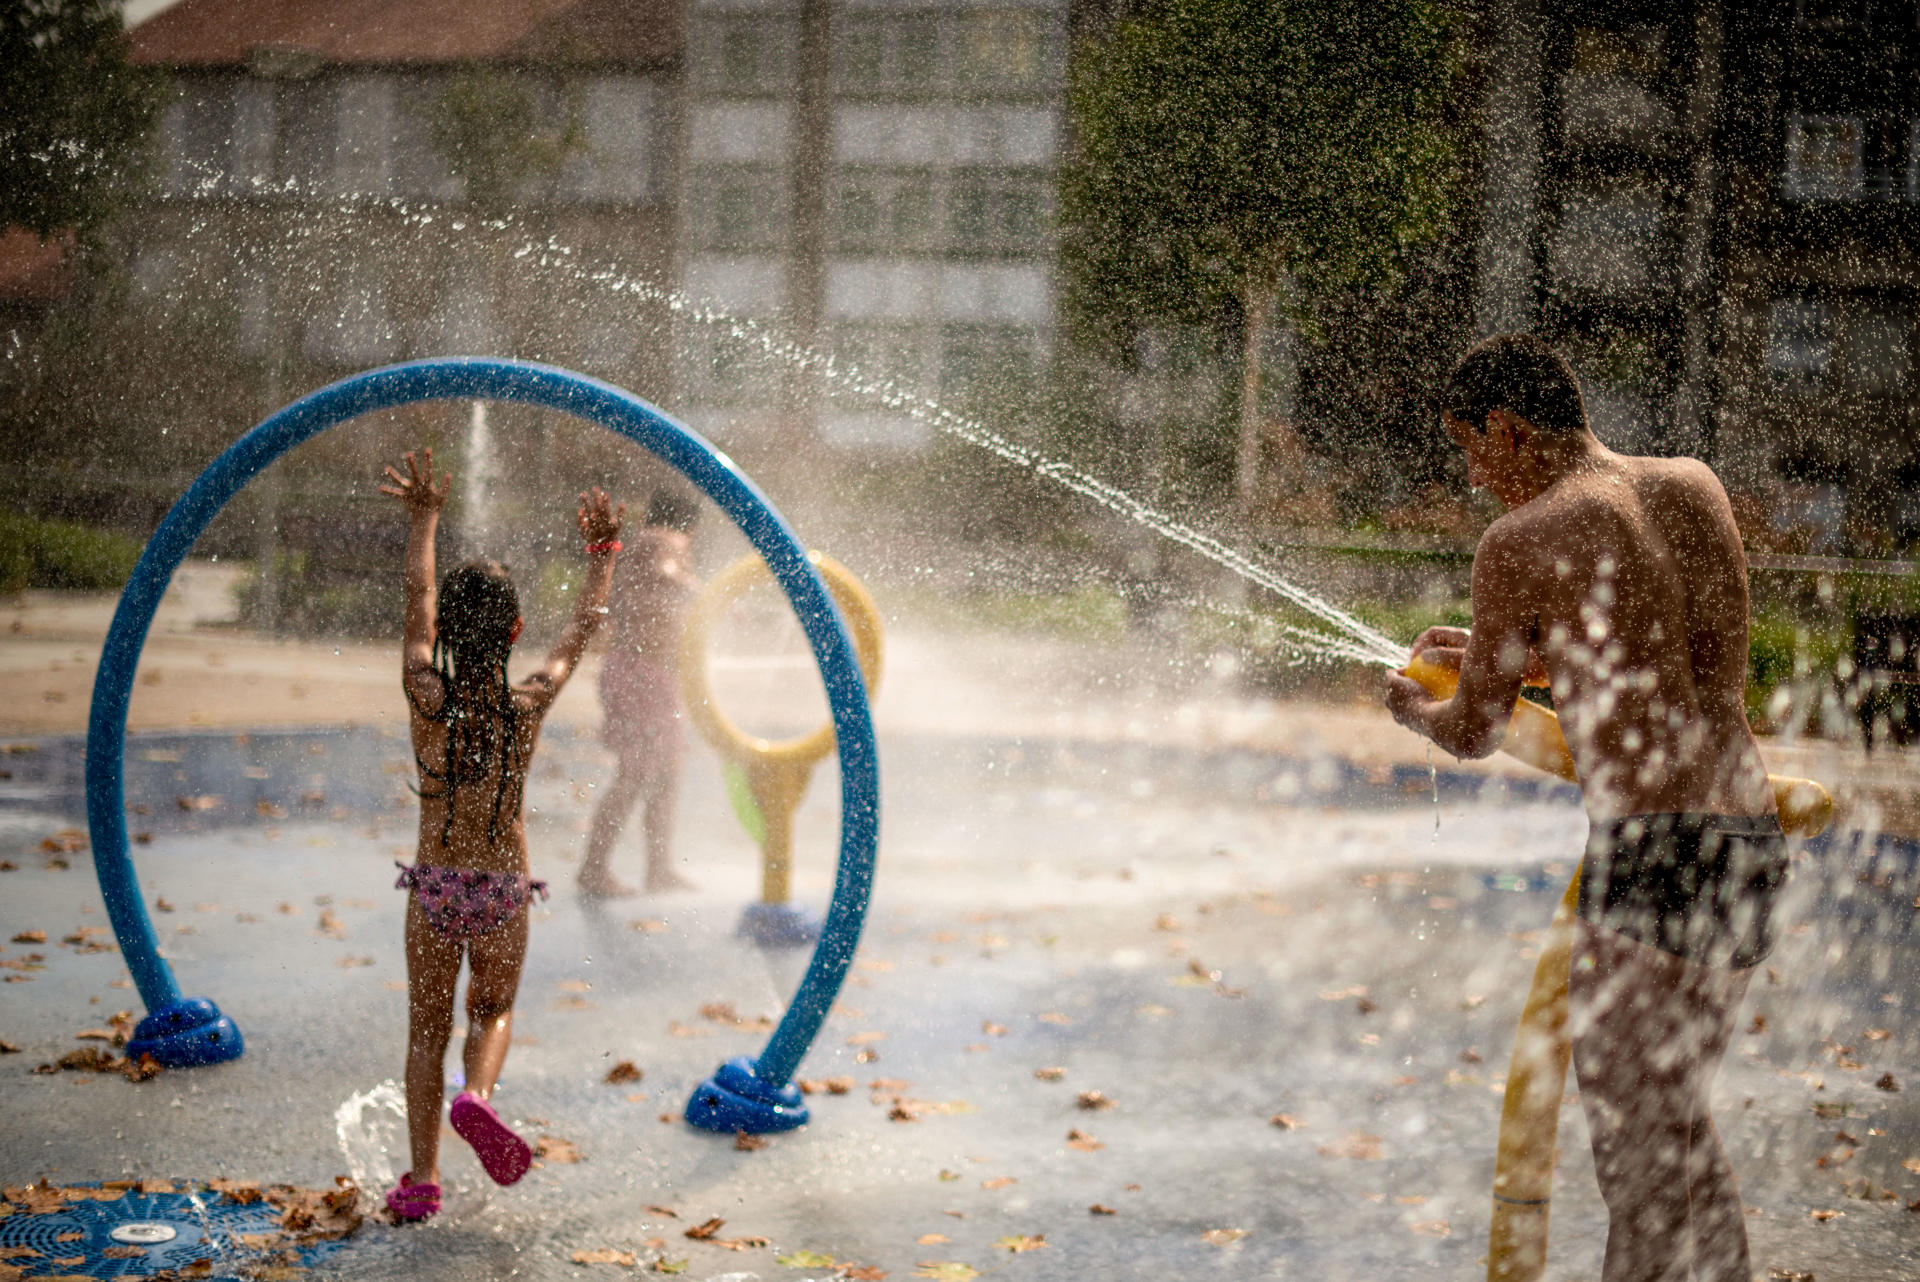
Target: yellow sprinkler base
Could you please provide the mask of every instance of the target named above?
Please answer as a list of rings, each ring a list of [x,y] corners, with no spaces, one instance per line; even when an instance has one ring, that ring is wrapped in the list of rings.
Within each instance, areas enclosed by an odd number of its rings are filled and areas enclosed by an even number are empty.
[[[817,763],[834,750],[836,741],[831,721],[808,736],[777,742],[744,733],[713,701],[707,677],[706,653],[710,630],[725,608],[757,584],[771,578],[763,560],[750,555],[730,565],[713,579],[693,606],[683,632],[679,656],[680,689],[689,720],[726,763],[744,774],[746,797],[734,796],[735,806],[745,814],[749,800],[760,822],[747,825],[762,847],[762,910],[785,906],[790,898],[793,817]],[[878,687],[882,661],[882,637],[877,608],[859,580],[842,565],[818,552],[808,553],[847,620],[869,697]],[[786,920],[763,910],[761,918]]]

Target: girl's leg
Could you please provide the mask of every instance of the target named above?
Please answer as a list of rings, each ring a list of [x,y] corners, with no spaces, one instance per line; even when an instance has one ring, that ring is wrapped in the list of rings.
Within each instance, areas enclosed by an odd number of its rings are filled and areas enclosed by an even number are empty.
[[[406,1069],[406,1098],[413,1177],[416,1182],[439,1183],[437,1158],[444,1090],[444,1060],[451,1032],[456,985],[461,961],[461,946],[443,939],[427,923],[418,902],[409,895],[405,933],[408,970],[409,1033]]]
[[[1582,1103],[1588,1120],[1598,1180],[1610,1216],[1602,1276],[1604,1282],[1688,1282],[1691,1260],[1690,1195],[1699,1038],[1686,1015],[1679,960],[1619,935],[1579,923],[1570,976],[1570,1032]]]
[[[512,1011],[527,948],[529,913],[524,909],[497,929],[468,941],[470,973],[467,996],[468,1032],[464,1053],[466,1090],[485,1100],[491,1095],[510,1046]]]
[[[610,872],[610,860],[614,846],[629,814],[641,796],[645,782],[645,772],[632,751],[623,749],[615,777],[595,810],[586,853],[577,875],[577,885],[582,893],[594,897],[615,897],[632,894],[633,890],[615,879]]]
[[[644,795],[646,809],[643,824],[647,861],[646,890],[651,893],[695,889],[693,883],[680,876],[673,868],[672,845],[684,751],[678,742],[663,743],[647,780]]]

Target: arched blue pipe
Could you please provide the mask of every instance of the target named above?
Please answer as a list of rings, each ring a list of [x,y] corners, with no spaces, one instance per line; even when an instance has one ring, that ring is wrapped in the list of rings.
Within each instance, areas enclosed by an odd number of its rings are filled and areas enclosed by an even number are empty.
[[[91,705],[86,770],[86,795],[96,873],[123,956],[149,1013],[129,1045],[130,1054],[152,1053],[164,1063],[193,1064],[232,1058],[242,1051],[238,1032],[206,998],[185,999],[158,947],[128,848],[123,775],[127,713],[139,657],[160,599],[173,574],[212,519],[258,473],[289,450],[335,425],[370,412],[428,400],[458,398],[528,403],[572,414],[623,435],[681,472],[730,517],[765,560],[803,626],[825,681],[841,761],[842,833],[835,887],[819,943],[789,1008],[757,1060],[726,1065],[719,1075],[754,1101],[764,1095],[777,1120],[744,1119],[750,1130],[794,1125],[806,1116],[788,1083],[825,1019],[854,956],[870,897],[878,832],[878,762],[870,711],[850,636],[829,591],[788,524],[729,458],[691,431],[630,392],[581,374],[535,363],[477,358],[447,358],[406,363],[362,373],[315,391],[258,424],[217,458],[174,505],[142,553],[116,611],[102,654]],[[729,1112],[719,1122],[731,1130],[743,1120]]]

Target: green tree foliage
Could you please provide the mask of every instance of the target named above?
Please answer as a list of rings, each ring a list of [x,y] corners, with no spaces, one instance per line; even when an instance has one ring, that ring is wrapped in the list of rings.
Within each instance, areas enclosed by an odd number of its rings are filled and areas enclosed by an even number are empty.
[[[0,227],[22,226],[44,237],[72,228],[84,238],[93,236],[126,201],[147,170],[146,139],[160,105],[164,82],[157,73],[129,66],[120,5],[112,0],[0,0],[0,211]]]
[[[585,129],[579,105],[571,93],[565,95],[563,119],[557,129],[544,128],[533,92],[515,73],[488,66],[468,66],[453,75],[435,104],[429,124],[431,139],[454,175],[464,181],[468,198],[485,211],[502,212],[523,195],[527,183],[555,178],[568,157],[586,149]]]
[[[1140,12],[1079,48],[1072,67],[1070,101],[1078,146],[1063,178],[1064,253],[1072,285],[1070,305],[1084,335],[1110,345],[1122,344],[1143,318],[1216,324],[1222,315],[1242,317],[1242,498],[1246,498],[1261,345],[1271,299],[1304,317],[1308,299],[1393,276],[1407,247],[1437,235],[1445,223],[1453,174],[1453,147],[1445,119],[1458,62],[1445,16],[1423,0],[1149,0]]]

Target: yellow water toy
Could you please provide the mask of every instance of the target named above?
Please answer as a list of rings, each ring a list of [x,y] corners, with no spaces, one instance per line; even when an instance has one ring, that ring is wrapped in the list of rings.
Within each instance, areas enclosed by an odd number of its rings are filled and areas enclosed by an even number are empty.
[[[1489,1282],[1537,1282],[1545,1268],[1558,1116],[1572,1046],[1567,1034],[1569,975],[1580,875],[1577,867],[1546,932],[1522,1014],[1506,1080],[1497,1150],[1487,1265]],[[1555,712],[1522,698],[1517,701],[1501,750],[1548,773],[1577,783],[1577,772]],[[1835,805],[1826,787],[1807,779],[1770,775],[1782,827],[1791,835],[1817,836],[1832,820]],[[1458,672],[1415,657],[1403,671],[1436,698],[1450,698],[1457,687]]]
[[[832,722],[803,737],[777,742],[743,732],[711,698],[707,669],[707,647],[711,629],[724,610],[757,584],[772,580],[761,557],[750,555],[731,564],[711,581],[691,608],[682,636],[679,657],[680,690],[690,722],[722,758],[730,797],[743,825],[762,848],[761,901],[747,908],[738,933],[766,945],[801,945],[818,938],[819,922],[790,903],[793,817],[817,764],[836,748]],[[848,623],[869,699],[878,688],[884,646],[877,608],[861,582],[844,566],[819,552],[808,553]]]

